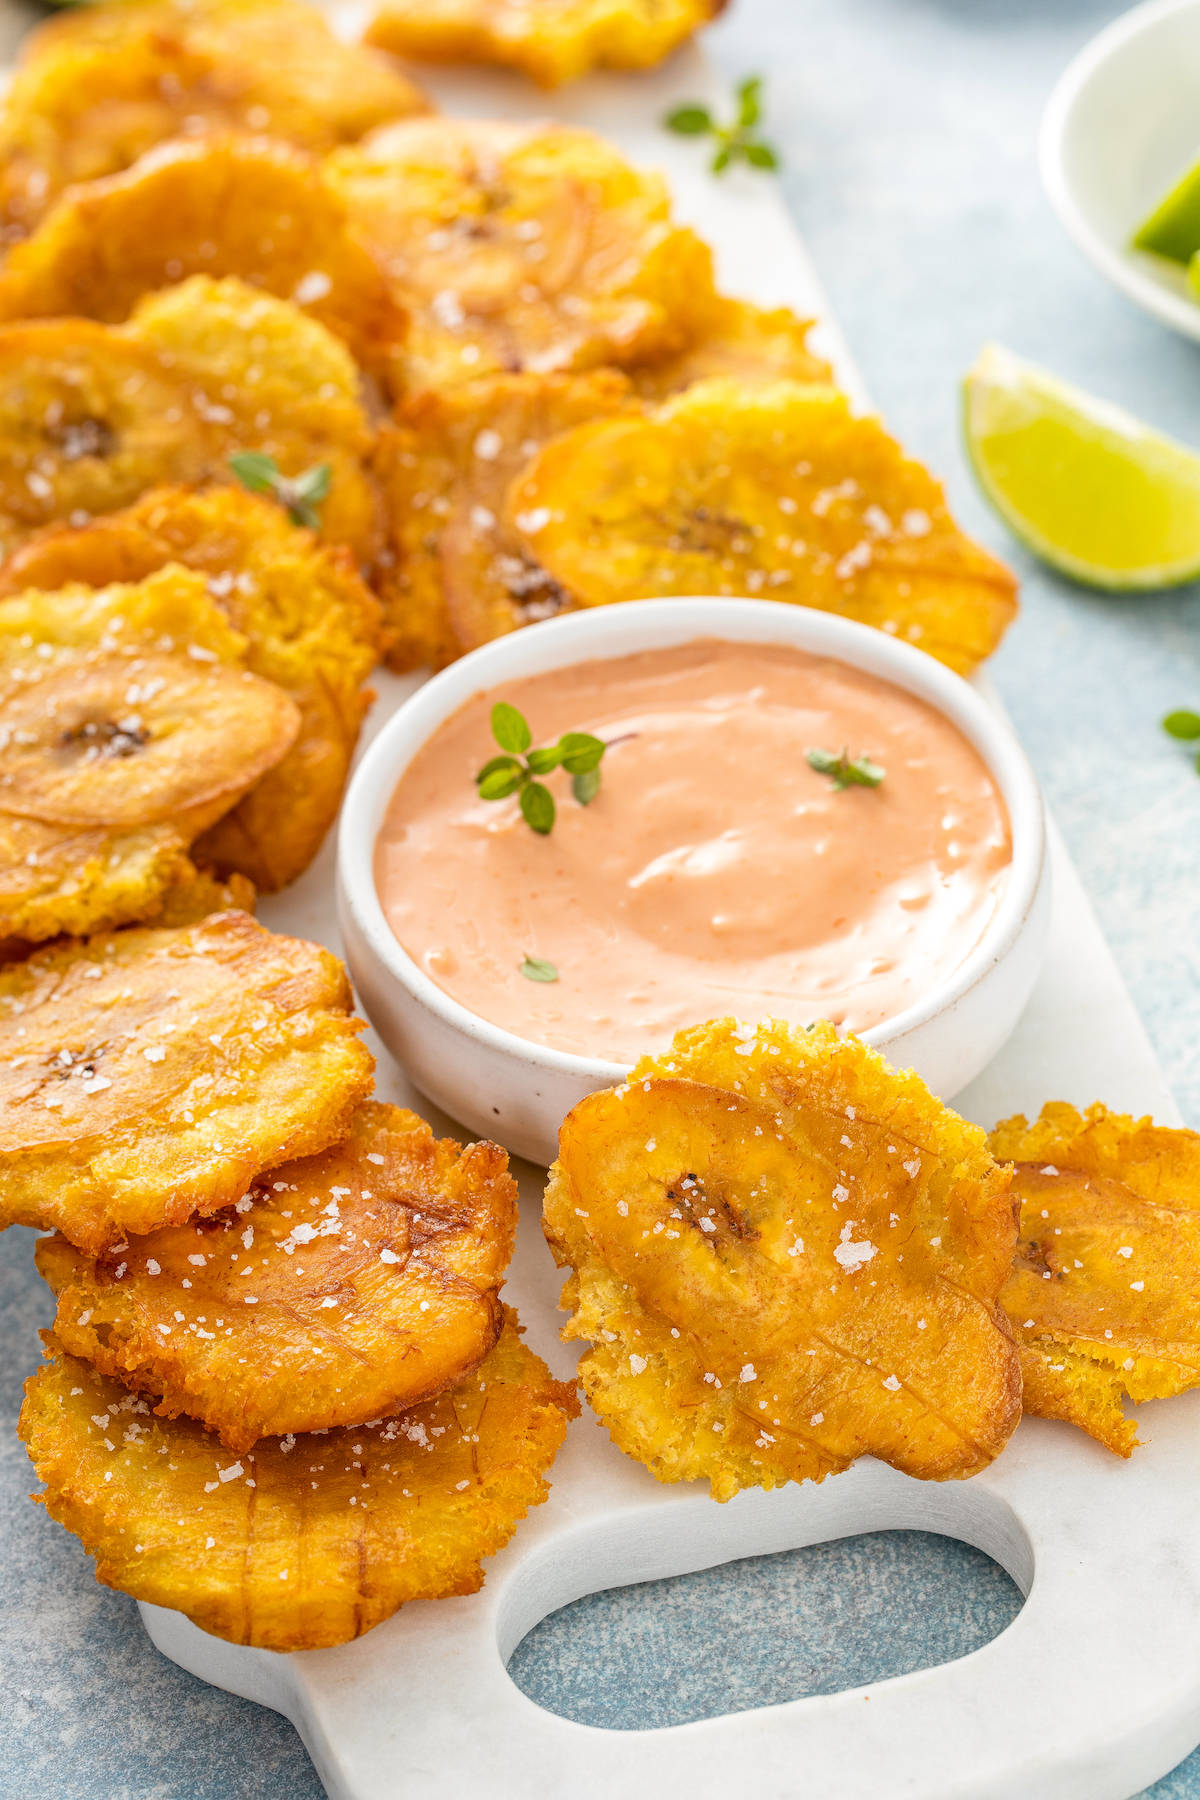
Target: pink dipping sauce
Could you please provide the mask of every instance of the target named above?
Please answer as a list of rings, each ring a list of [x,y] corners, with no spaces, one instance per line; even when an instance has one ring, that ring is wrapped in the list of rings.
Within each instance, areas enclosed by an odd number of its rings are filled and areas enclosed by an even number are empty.
[[[904,1011],[964,962],[997,911],[1012,857],[1006,808],[979,755],[950,722],[920,699],[847,665],[783,647],[704,641],[579,665],[506,684],[475,696],[434,733],[399,780],[376,844],[375,876],[385,915],[400,944],[441,989],[472,1012],[526,1040],[622,1065],[667,1047],[676,1029],[729,1013],[752,1022],[768,1015],[804,1025],[821,1018],[860,1032]],[[603,756],[600,794],[585,808],[575,801],[563,770],[543,778],[559,808],[552,834],[540,837],[523,821],[516,799],[481,802],[472,778],[498,750],[490,731],[491,706],[502,698],[522,711],[539,746],[580,730],[617,743]],[[839,753],[844,746],[887,770],[880,787],[835,790],[805,759],[810,747]],[[552,963],[559,980],[535,983],[520,973],[525,955]]]

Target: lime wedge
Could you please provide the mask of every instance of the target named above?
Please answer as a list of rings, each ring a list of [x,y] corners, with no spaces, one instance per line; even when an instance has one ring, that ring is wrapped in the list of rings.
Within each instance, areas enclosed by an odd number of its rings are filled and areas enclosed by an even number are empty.
[[[1200,162],[1196,162],[1139,228],[1132,238],[1132,246],[1186,265],[1200,248]]]
[[[965,433],[969,456],[984,493],[1016,536],[1044,561],[1081,584],[1114,591],[1158,589],[1183,584],[1200,576],[1200,455],[1154,431],[1125,412],[1021,360],[999,345],[988,345],[964,381]]]

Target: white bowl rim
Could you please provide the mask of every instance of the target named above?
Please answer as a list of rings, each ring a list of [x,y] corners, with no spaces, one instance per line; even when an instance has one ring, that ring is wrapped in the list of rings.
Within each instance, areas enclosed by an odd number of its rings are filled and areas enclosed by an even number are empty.
[[[407,766],[438,726],[475,695],[522,676],[573,664],[710,639],[776,644],[842,661],[925,700],[950,720],[976,748],[1000,789],[1008,811],[1013,854],[1008,883],[995,913],[966,959],[919,1002],[860,1035],[869,1045],[901,1038],[957,1004],[1011,948],[1029,915],[1043,875],[1046,852],[1045,818],[1040,790],[1025,752],[1005,716],[986,702],[969,682],[917,648],[872,627],[810,608],[769,601],[700,596],[641,601],[567,614],[491,641],[441,670],[405,701],[371,745],[353,777],[343,807],[338,839],[338,882],[342,901],[353,908],[363,938],[392,978],[440,1020],[489,1049],[545,1071],[574,1076],[601,1087],[621,1081],[631,1066],[560,1050],[522,1038],[472,1012],[439,988],[403,947],[388,925],[374,880],[374,851],[384,812]],[[605,639],[617,631],[644,641],[611,649]]]
[[[1190,337],[1200,338],[1200,307],[1166,290],[1115,250],[1093,224],[1078,200],[1066,170],[1065,145],[1073,111],[1093,75],[1131,42],[1170,16],[1200,8],[1200,0],[1148,0],[1117,17],[1085,44],[1062,73],[1045,108],[1039,135],[1039,162],[1044,187],[1064,229],[1093,265],[1130,299],[1164,323]]]

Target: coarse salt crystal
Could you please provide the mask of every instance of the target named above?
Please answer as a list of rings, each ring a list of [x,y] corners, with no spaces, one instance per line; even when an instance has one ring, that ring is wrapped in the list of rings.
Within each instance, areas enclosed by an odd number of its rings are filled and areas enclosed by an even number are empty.
[[[632,1373],[639,1376],[645,1369],[647,1365],[647,1358],[635,1354],[630,1354],[629,1360]]]

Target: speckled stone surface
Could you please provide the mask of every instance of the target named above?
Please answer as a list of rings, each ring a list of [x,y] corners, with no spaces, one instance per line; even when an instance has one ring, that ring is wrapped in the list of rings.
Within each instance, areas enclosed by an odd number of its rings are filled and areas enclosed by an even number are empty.
[[[770,131],[786,158],[785,191],[870,389],[896,434],[946,477],[961,521],[1015,562],[1025,580],[1024,612],[993,668],[1189,1123],[1200,1125],[1200,779],[1156,725],[1171,706],[1200,706],[1200,596],[1194,588],[1151,599],[1107,600],[1061,584],[1025,559],[976,498],[958,442],[957,379],[990,336],[1200,445],[1200,348],[1173,336],[1108,289],[1064,239],[1041,193],[1035,165],[1036,125],[1054,79],[1076,49],[1122,8],[1099,0],[736,0],[709,40],[728,75],[769,74]],[[544,1622],[518,1648],[511,1670],[523,1689],[550,1710],[630,1730],[847,1687],[964,1654],[1005,1627],[1019,1601],[1010,1580],[976,1551],[919,1533],[851,1540],[586,1599]],[[0,1684],[9,1726],[0,1742],[0,1794],[39,1800],[319,1800],[321,1788],[293,1728],[281,1717],[203,1685],[157,1655],[130,1601],[97,1587],[79,1545],[26,1500],[31,1473],[13,1431],[23,1377],[37,1362],[36,1332],[53,1310],[32,1268],[32,1233],[13,1229],[0,1239],[0,1597]],[[1151,1790],[1156,1800],[1200,1800],[1200,1752]],[[0,0],[0,55],[8,53],[34,9]]]

